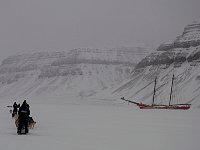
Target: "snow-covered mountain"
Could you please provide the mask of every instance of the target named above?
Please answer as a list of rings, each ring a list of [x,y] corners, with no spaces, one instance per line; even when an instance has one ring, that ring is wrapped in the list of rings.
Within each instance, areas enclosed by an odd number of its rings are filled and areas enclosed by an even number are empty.
[[[84,48],[74,49],[69,51],[57,52],[42,52],[30,54],[24,54],[11,56],[6,59],[2,61],[0,68],[0,96],[2,99],[6,97],[10,97],[14,99],[22,98],[32,96],[44,95],[46,94],[70,96],[77,96],[82,97],[94,95],[96,93],[109,87],[113,87],[119,84],[125,79],[130,76],[133,69],[138,62],[148,54],[150,53],[151,49],[146,47],[120,47],[113,49],[108,50],[92,49]]]
[[[148,47],[122,47],[106,50],[82,48],[74,49],[70,51],[56,52],[44,52],[11,56],[3,61],[0,67],[0,99],[11,98],[21,98],[42,95],[40,96],[48,95],[66,97],[66,98],[77,97],[82,98],[87,97],[99,99],[107,101],[123,97],[140,102],[150,103],[152,102],[154,82],[157,75],[157,84],[156,89],[155,102],[159,104],[168,104],[170,95],[171,82],[173,74],[175,75],[172,98],[174,103],[192,103],[192,107],[200,107],[200,33],[200,23],[194,22],[185,27],[183,33],[171,42],[161,44],[155,51]]]
[[[170,96],[170,90],[172,82],[172,77],[174,73],[175,77],[172,98],[174,103],[192,103],[194,107],[200,107],[200,23],[194,22],[188,25],[184,28],[184,32],[179,36],[172,42],[164,43],[159,46],[156,51],[147,56],[138,63],[132,73],[132,79],[127,80],[116,89],[113,93],[119,97],[124,96],[129,99],[131,99],[139,102],[152,103],[154,81],[157,75],[156,99],[155,97],[156,103],[161,104],[168,104]]]

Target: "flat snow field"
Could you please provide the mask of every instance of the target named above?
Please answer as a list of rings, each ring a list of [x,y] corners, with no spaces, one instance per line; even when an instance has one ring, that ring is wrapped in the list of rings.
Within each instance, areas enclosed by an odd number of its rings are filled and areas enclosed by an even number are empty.
[[[31,114],[37,123],[36,123],[35,128],[26,135],[17,135],[15,125],[8,108],[3,104],[1,105],[0,112],[0,149],[3,150],[80,150],[200,150],[200,109],[182,110],[139,110],[136,106],[124,104],[116,105],[82,104],[47,104],[33,103],[35,104],[30,104],[31,108]]]

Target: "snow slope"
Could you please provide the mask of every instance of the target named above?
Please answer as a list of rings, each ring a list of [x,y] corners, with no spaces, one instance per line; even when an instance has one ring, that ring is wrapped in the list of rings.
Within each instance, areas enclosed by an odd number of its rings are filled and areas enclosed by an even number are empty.
[[[140,102],[144,102],[150,104],[152,103],[153,94],[153,90],[155,83],[155,79],[157,75],[157,83],[156,87],[155,100],[157,104],[167,104],[169,103],[170,93],[172,82],[172,78],[173,74],[175,75],[175,79],[174,81],[172,97],[173,103],[192,103],[194,108],[195,107],[200,107],[200,100],[199,102],[200,96],[200,87],[199,77],[200,73],[200,66],[192,66],[191,67],[189,63],[185,63],[181,65],[183,67],[175,68],[172,66],[166,69],[164,69],[160,68],[163,66],[153,66],[155,67],[150,66],[146,68],[141,72],[135,72],[133,78],[125,82],[115,90],[113,92],[117,97],[121,97],[125,96],[126,98],[134,100]]]

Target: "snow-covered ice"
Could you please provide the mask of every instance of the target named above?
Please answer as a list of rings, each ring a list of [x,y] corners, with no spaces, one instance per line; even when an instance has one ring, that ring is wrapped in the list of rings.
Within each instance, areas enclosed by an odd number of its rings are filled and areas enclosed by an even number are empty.
[[[30,131],[28,135],[17,135],[15,125],[8,108],[6,106],[9,104],[5,102],[0,102],[0,121],[1,119],[0,128],[0,148],[3,150],[57,150],[61,149],[74,150],[155,150],[199,150],[200,146],[200,109],[193,109],[185,111],[183,110],[141,110],[133,105],[129,105],[120,101],[113,103],[109,102],[109,106],[106,101],[102,102],[103,101],[98,102],[97,100],[93,102],[88,101],[82,102],[77,100],[66,103],[63,99],[63,103],[60,99],[58,103],[52,101],[36,99],[32,99],[31,101],[27,100],[31,108],[31,115],[37,122],[34,129]]]

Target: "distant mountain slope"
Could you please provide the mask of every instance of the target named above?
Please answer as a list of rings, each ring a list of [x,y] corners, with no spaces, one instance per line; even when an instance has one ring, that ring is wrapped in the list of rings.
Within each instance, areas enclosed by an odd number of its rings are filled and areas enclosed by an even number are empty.
[[[133,71],[132,78],[127,81],[112,92],[119,97],[124,96],[128,98],[139,102],[152,103],[153,88],[154,84],[154,80],[157,75],[158,79],[158,83],[156,91],[156,103],[161,104],[168,104],[170,92],[171,80],[174,73],[175,77],[175,83],[173,89],[173,97],[174,103],[192,103],[194,107],[200,107],[200,24],[196,22],[185,27],[182,35],[178,36],[176,40],[170,43],[161,44],[158,48],[157,51],[147,56],[138,63]]]
[[[113,87],[121,82],[125,79],[130,76],[133,69],[138,62],[148,54],[150,53],[151,49],[144,47],[122,47],[114,49],[107,50],[93,49],[74,49],[70,51],[56,52],[42,52],[30,54],[26,54],[11,56],[6,59],[2,61],[0,68],[0,98],[10,97],[15,98],[47,94],[56,94],[69,96],[71,95],[81,97],[85,97],[93,95],[100,91],[105,89],[109,87]]]

